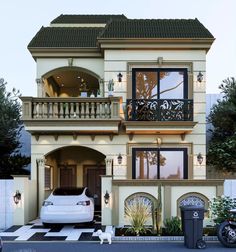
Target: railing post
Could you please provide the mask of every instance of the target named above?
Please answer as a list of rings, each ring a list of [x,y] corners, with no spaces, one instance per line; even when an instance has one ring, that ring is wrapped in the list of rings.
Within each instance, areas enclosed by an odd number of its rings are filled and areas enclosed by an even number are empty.
[[[119,114],[120,100],[119,100],[116,98],[110,98],[110,100],[111,100],[109,104],[110,108],[110,117],[115,119],[118,118],[119,118]]]
[[[23,99],[22,97],[23,107],[23,118],[22,118],[23,120],[32,119],[33,112],[32,109],[32,97],[24,97]]]

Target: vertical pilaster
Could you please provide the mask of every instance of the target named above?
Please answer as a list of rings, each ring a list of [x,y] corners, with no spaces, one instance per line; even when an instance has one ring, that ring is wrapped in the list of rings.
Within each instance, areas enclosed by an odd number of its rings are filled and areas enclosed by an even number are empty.
[[[42,78],[38,78],[36,79],[37,87],[37,97],[45,97],[44,84]]]

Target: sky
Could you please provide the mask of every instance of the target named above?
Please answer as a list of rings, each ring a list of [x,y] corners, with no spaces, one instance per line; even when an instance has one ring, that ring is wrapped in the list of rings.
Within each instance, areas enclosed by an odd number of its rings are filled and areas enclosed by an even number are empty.
[[[40,0],[36,1],[32,0],[1,0],[0,7],[1,12],[0,17],[0,78],[4,78],[8,82],[7,89],[9,91],[14,87],[20,90],[23,96],[36,96],[37,87],[35,82],[36,74],[36,64],[31,55],[27,49],[27,45],[41,27],[42,26],[49,26],[50,21],[61,14],[123,14],[130,18],[144,19],[169,18],[178,18],[189,19],[198,18],[213,35],[216,39],[207,55],[207,73],[206,77],[207,81],[206,93],[220,93],[218,87],[225,78],[232,77],[236,77],[236,17],[235,13],[236,7],[236,0],[132,0]]]

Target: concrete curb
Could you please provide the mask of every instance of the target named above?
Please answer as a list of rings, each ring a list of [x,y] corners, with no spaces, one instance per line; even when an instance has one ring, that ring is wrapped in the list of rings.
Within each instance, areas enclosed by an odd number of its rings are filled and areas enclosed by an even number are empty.
[[[184,236],[116,236],[112,237],[113,242],[114,241],[184,241]],[[206,241],[218,241],[218,240],[217,236],[203,236],[203,240]]]

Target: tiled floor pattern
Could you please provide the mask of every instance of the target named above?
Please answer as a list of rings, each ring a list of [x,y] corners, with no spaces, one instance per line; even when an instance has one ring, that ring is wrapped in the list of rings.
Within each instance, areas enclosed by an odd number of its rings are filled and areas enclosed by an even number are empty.
[[[32,241],[54,241],[58,240],[77,241],[98,241],[99,239],[96,234],[97,229],[101,229],[104,231],[108,232],[112,230],[112,226],[102,226],[98,216],[96,216],[94,224],[87,224],[65,225],[56,225],[49,228],[44,227],[39,219],[36,220],[26,225],[22,226],[13,226],[5,231],[0,233],[2,240],[9,241],[27,241],[25,240]]]

